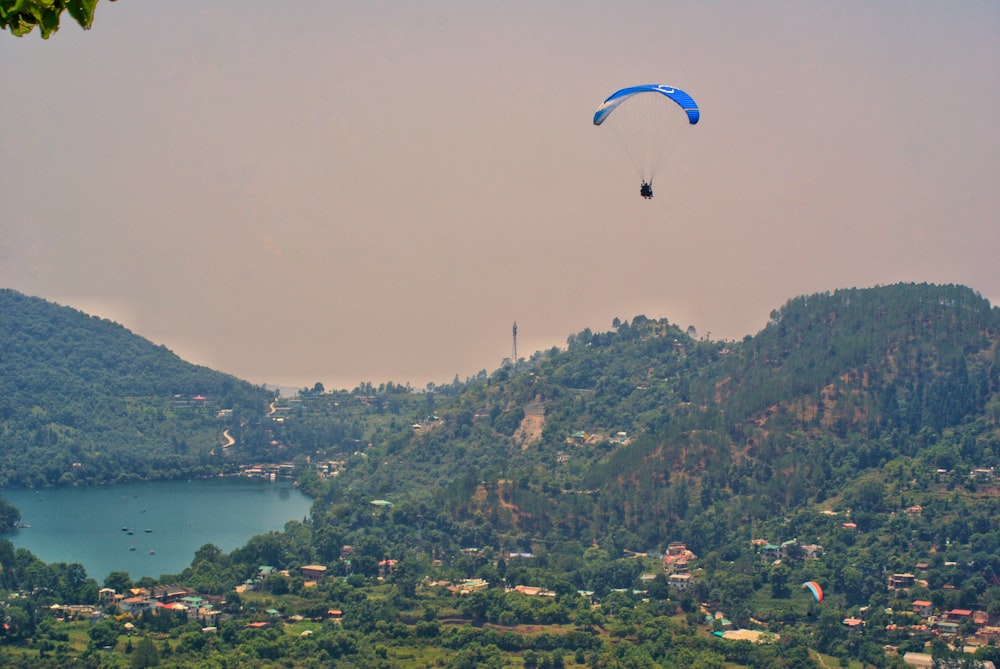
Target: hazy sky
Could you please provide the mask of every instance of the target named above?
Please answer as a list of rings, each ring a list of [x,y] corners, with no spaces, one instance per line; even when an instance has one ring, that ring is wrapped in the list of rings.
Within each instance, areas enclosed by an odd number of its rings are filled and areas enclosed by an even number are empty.
[[[351,388],[359,382],[442,383],[495,369],[511,352],[511,324],[518,321],[518,354],[565,345],[567,336],[586,328],[608,331],[614,318],[661,317],[715,339],[738,339],[761,330],[771,311],[796,295],[904,281],[965,284],[1000,303],[1000,2],[982,1],[781,2],[396,1],[278,3],[253,0],[100,3],[89,33],[67,20],[53,38],[0,36],[0,285],[109,318],[185,358],[257,383]],[[613,90],[644,82],[681,86],[699,102],[703,117],[657,177],[655,199],[639,198],[639,180],[619,145],[591,121],[594,110]]]

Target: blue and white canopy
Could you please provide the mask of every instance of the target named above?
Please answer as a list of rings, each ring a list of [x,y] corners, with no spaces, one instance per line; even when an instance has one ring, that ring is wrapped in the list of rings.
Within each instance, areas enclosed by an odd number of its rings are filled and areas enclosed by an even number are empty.
[[[691,125],[698,123],[700,112],[698,106],[690,95],[677,88],[660,84],[648,84],[624,88],[614,93],[604,101],[595,113],[593,121],[594,125],[601,125],[608,116],[621,104],[634,96],[646,93],[658,93],[675,102],[686,114]]]

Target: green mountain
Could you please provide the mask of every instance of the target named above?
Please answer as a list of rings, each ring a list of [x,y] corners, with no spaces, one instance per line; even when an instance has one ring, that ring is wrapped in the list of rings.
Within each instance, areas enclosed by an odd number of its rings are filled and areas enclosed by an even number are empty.
[[[958,662],[949,647],[990,634],[1000,621],[1000,326],[1000,312],[974,291],[956,286],[904,284],[796,297],[774,312],[764,330],[739,342],[711,341],[661,319],[614,320],[608,332],[581,331],[557,347],[468,380],[419,392],[392,384],[326,392],[320,387],[264,408],[271,395],[226,376],[189,365],[113,324],[10,292],[2,295],[0,430],[4,477],[30,471],[37,482],[68,483],[103,467],[101,480],[223,466],[240,458],[294,459],[297,481],[316,499],[310,518],[248,542],[228,555],[207,544],[176,580],[202,593],[227,596],[226,617],[215,636],[185,618],[137,617],[140,634],[156,633],[175,661],[301,666],[604,666],[903,667],[906,652],[932,652],[937,661]],[[70,638],[33,622],[58,599],[96,599],[97,586],[68,565],[41,566],[0,540],[0,586],[35,593],[6,611],[17,662],[38,651],[38,667],[63,661],[41,652]],[[89,653],[130,651],[120,620],[91,625]],[[730,625],[778,634],[765,646],[717,638]],[[319,584],[305,585],[305,565],[324,567]],[[995,644],[962,661],[1000,660]],[[239,435],[238,445],[220,453],[222,429]],[[804,580],[822,584],[823,602],[800,589]],[[441,583],[463,583],[473,593],[453,596]],[[260,579],[261,565],[290,574]],[[257,590],[233,593],[249,580]]]
[[[955,286],[899,285],[795,298],[774,313],[763,331],[738,343],[699,340],[669,323],[638,317],[605,333],[582,332],[569,338],[568,350],[553,350],[466,387],[452,402],[435,407],[440,420],[419,431],[404,429],[375,442],[368,457],[342,479],[375,495],[419,500],[463,522],[476,519],[516,545],[568,539],[588,544],[615,538],[615,549],[663,548],[671,540],[684,540],[696,550],[716,548],[756,522],[810,504],[831,504],[844,498],[860,511],[864,501],[851,498],[859,478],[896,461],[899,487],[911,484],[904,476],[928,477],[940,469],[965,473],[994,466],[1000,456],[1000,353],[1000,311],[970,289]]]
[[[132,480],[215,471],[225,466],[223,431],[239,436],[240,418],[262,414],[272,394],[231,376],[186,363],[164,347],[157,346],[113,322],[9,290],[0,291],[0,486],[34,486]]]

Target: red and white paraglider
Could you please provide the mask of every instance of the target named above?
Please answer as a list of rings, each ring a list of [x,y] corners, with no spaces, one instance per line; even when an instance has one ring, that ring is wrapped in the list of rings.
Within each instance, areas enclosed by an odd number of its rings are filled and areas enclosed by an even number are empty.
[[[814,581],[807,581],[802,584],[802,588],[810,591],[814,597],[817,604],[821,603],[823,599],[823,591],[820,585]]]

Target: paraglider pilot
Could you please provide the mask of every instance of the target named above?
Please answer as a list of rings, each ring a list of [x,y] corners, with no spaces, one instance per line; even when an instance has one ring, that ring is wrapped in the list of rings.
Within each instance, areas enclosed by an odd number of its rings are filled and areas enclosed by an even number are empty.
[[[640,192],[641,196],[646,199],[650,199],[653,197],[653,193],[651,183],[643,181],[641,185]]]

